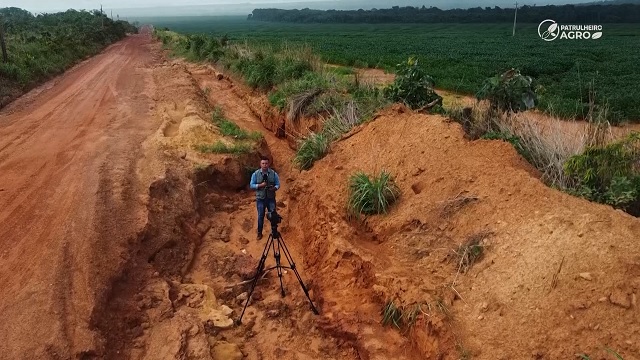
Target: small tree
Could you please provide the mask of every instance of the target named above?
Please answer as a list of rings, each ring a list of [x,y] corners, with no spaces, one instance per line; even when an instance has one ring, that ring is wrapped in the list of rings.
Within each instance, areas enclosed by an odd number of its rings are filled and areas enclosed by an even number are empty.
[[[412,57],[407,60],[409,61],[398,64],[396,76],[394,82],[384,89],[384,95],[393,102],[402,102],[412,109],[430,108],[436,105],[442,106],[442,97],[435,93],[434,89],[435,83],[433,79],[423,68],[419,67],[417,59]]]
[[[537,99],[532,85],[533,81],[531,77],[522,75],[518,69],[511,69],[499,75],[486,79],[482,87],[476,95],[479,100],[489,100],[492,111],[508,112],[507,111],[517,112],[527,110],[533,108]]]

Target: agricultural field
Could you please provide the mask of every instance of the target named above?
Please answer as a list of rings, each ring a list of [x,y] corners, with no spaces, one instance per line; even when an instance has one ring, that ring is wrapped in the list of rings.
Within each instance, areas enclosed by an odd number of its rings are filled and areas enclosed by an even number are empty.
[[[150,23],[159,28],[167,27],[177,32],[190,34],[203,33],[218,36],[227,35],[231,41],[278,46],[286,43],[296,45],[307,44],[328,63],[360,67],[375,67],[394,72],[395,65],[414,55],[435,79],[437,88],[467,94],[476,94],[485,79],[514,67],[520,69],[522,73],[533,77],[539,90],[539,109],[563,117],[572,118],[585,116],[588,106],[590,89],[594,89],[597,104],[608,105],[610,121],[640,122],[640,103],[637,99],[640,94],[640,73],[633,70],[637,63],[637,54],[633,49],[640,48],[640,26],[636,24],[604,24],[602,39],[594,40],[568,40],[545,42],[538,37],[536,24],[518,24],[515,37],[512,36],[512,24],[304,24],[249,21],[242,17],[182,17],[178,18],[139,18],[140,23]]]

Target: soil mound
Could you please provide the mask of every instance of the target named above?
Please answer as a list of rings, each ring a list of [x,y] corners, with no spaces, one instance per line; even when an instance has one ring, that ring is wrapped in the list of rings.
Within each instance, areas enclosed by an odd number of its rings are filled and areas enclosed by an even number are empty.
[[[298,235],[305,239],[305,256],[310,264],[316,264],[316,275],[335,287],[324,291],[325,301],[332,301],[345,313],[358,313],[360,323],[381,321],[380,312],[387,300],[393,299],[400,304],[425,304],[426,320],[433,314],[446,314],[442,324],[417,322],[409,336],[425,355],[470,356],[479,359],[567,359],[581,353],[603,355],[607,346],[628,359],[640,354],[640,313],[636,304],[640,291],[640,251],[637,246],[640,230],[640,220],[610,207],[589,202],[547,187],[533,175],[531,169],[508,143],[488,140],[466,141],[461,127],[438,116],[415,115],[397,108],[361,127],[334,145],[329,155],[298,177],[291,191],[296,201],[291,210],[293,224],[313,224],[310,230],[297,229]],[[361,223],[349,222],[345,217],[348,177],[358,170],[377,175],[382,170],[390,171],[403,193],[388,215],[371,216]],[[470,261],[464,246],[474,244],[482,250],[480,256]]]

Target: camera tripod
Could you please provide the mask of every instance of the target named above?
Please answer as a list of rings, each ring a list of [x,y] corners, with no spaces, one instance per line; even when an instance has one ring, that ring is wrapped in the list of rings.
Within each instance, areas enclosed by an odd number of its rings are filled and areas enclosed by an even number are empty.
[[[281,293],[282,297],[285,297],[285,293],[282,278],[282,269],[291,269],[295,274],[305,294],[311,305],[312,310],[315,315],[319,314],[309,295],[308,290],[303,282],[301,277],[296,268],[296,266],[281,235],[278,231],[276,226],[274,226],[272,220],[272,231],[267,241],[250,288],[243,310],[239,318],[236,322],[237,326],[241,324],[242,318],[250,300],[258,279],[267,271],[274,269],[276,269],[280,281]],[[273,254],[277,265],[264,270],[266,259],[270,249],[273,249]],[[281,256],[281,250],[282,250],[290,266],[282,266],[280,262]]]

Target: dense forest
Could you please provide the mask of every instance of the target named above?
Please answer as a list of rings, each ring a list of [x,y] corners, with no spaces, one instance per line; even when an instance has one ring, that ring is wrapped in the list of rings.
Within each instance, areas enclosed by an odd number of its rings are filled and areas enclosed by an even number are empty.
[[[433,7],[401,7],[395,6],[389,9],[353,10],[344,11],[334,10],[312,10],[307,8],[300,10],[256,9],[248,16],[249,20],[284,22],[311,23],[488,23],[513,22],[515,8],[486,7],[480,8],[443,10]],[[588,24],[619,23],[640,23],[640,4],[624,4],[622,5],[596,5],[530,6],[526,5],[518,8],[517,17],[519,22],[530,23],[538,23],[545,19],[553,19],[559,23]]]
[[[25,10],[13,7],[11,8],[0,8],[0,27],[4,28],[7,58],[5,62],[0,56],[0,107],[31,87],[65,70],[82,59],[95,54],[110,44],[125,37],[127,33],[134,33],[138,30],[128,22],[111,19],[97,9],[91,12],[71,10],[59,13],[35,15]]]

